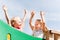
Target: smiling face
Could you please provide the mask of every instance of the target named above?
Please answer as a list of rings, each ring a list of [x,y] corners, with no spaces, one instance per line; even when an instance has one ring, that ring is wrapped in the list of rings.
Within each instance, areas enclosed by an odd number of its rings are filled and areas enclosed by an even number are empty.
[[[14,26],[17,27],[18,27],[22,25],[22,22],[18,20],[16,21],[15,19]]]
[[[22,25],[22,20],[18,17],[14,17],[12,21],[11,22],[12,26],[16,28],[23,26]]]
[[[36,20],[35,25],[35,26],[36,29],[40,29],[41,27],[41,23],[40,25],[41,21],[42,20]]]

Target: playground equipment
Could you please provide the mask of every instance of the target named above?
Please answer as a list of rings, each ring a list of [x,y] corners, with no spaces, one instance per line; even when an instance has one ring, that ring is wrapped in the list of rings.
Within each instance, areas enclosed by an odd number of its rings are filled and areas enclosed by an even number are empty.
[[[17,30],[12,27],[11,28],[8,24],[4,23],[1,19],[0,21],[0,40],[42,40],[42,38],[37,38],[24,33]]]
[[[42,38],[37,38],[29,35],[25,33],[19,31],[14,28],[9,26],[9,25],[5,23],[1,20],[0,21],[0,40],[42,40]],[[51,30],[51,33],[47,34],[46,35],[46,40],[60,40],[60,32],[55,31]],[[54,39],[49,39],[52,38]],[[48,35],[49,35],[49,36],[48,37]]]

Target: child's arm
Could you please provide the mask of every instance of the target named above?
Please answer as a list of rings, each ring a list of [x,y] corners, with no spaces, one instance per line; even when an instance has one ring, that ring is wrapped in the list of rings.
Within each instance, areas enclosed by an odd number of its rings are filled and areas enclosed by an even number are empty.
[[[40,11],[41,21],[45,23],[44,14],[42,11]]]
[[[10,25],[10,21],[8,16],[7,9],[5,5],[3,5],[3,10],[5,14],[6,19],[8,24]]]
[[[42,25],[43,29],[42,27],[43,31],[48,31],[48,30],[45,23],[44,16],[44,14],[41,10],[40,12],[41,19],[42,23]]]
[[[48,29],[47,28],[46,23],[45,25],[44,14],[42,11],[40,13],[42,22],[42,26],[43,28],[42,29],[44,33],[44,36],[46,36],[46,40],[50,39],[49,38],[50,33]]]
[[[32,30],[34,29],[34,26],[32,24],[32,19],[34,15],[34,12],[31,12],[31,16],[30,19],[29,24]]]
[[[26,10],[24,8],[24,16],[22,20],[25,21],[26,17]]]

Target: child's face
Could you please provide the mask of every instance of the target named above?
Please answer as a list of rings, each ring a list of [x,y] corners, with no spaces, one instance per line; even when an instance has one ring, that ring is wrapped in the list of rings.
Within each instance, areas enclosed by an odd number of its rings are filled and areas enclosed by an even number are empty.
[[[22,24],[22,22],[18,20],[16,22],[15,20],[15,24],[18,26],[21,26]]]
[[[35,27],[38,28],[42,27],[41,26],[39,21],[36,21],[35,23]]]
[[[18,27],[22,26],[22,22],[21,19],[16,19],[14,23],[14,27]]]

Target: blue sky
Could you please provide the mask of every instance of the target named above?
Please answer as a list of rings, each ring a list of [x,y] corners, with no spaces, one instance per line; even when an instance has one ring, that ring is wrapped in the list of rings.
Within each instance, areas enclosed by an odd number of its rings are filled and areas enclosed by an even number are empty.
[[[33,20],[33,23],[35,22],[35,19],[40,18],[39,12],[42,11],[46,12],[45,13],[45,17],[47,28],[50,29],[60,31],[60,7],[59,3],[60,5],[60,0],[0,0],[0,19],[1,19],[6,22],[6,21],[3,10],[2,11],[2,6],[5,5],[7,6],[8,10],[9,17],[11,18],[15,16],[20,16],[18,17],[22,18],[24,13],[24,9],[28,10],[27,11],[27,17],[25,23],[25,25],[24,32],[30,35],[32,34],[32,32],[29,26],[29,25],[30,12],[33,10],[35,10],[35,16]],[[33,25],[34,25],[35,24],[33,24]]]

